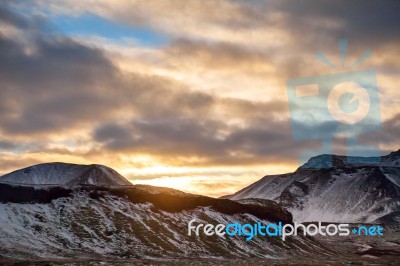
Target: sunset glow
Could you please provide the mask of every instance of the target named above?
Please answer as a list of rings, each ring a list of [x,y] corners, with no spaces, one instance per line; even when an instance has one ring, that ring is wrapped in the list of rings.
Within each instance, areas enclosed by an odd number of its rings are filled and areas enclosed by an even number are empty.
[[[377,70],[383,129],[379,134],[381,142],[375,144],[385,153],[399,147],[400,100],[398,96],[400,46],[397,34],[386,27],[363,30],[364,25],[370,23],[368,13],[358,21],[353,21],[351,10],[343,10],[332,4],[311,8],[284,1],[114,1],[36,0],[27,5],[25,1],[7,1],[0,5],[2,14],[0,25],[1,72],[0,137],[1,174],[23,167],[44,162],[61,162],[109,165],[135,184],[145,184],[175,188],[187,192],[217,197],[232,193],[267,175],[294,171],[301,163],[297,160],[306,147],[318,147],[318,142],[296,143],[292,137],[286,87],[287,79],[331,73],[335,71],[316,59],[315,53],[322,48],[325,56],[337,63],[341,60],[336,41],[344,37],[349,39],[348,61],[353,62],[370,48],[374,54],[354,70],[373,68]],[[368,134],[362,137],[365,143],[376,142],[376,135]],[[335,152],[345,154],[345,147],[339,138]],[[325,35],[318,35],[319,29],[324,29]],[[329,16],[321,15],[328,9]]]

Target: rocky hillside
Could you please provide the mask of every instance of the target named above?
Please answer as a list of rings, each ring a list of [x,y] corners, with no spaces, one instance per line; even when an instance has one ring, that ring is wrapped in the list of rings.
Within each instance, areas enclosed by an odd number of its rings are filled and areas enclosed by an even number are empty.
[[[400,211],[400,150],[378,159],[370,158],[323,155],[312,158],[305,164],[293,173],[267,176],[232,195],[226,197],[234,200],[250,198],[257,198],[273,200],[281,204],[292,212],[295,221],[357,222],[369,222],[393,216]]]
[[[100,259],[200,258],[285,258],[290,256],[317,253],[331,255],[332,251],[311,237],[291,237],[283,241],[278,237],[256,237],[250,241],[246,241],[244,236],[230,237],[188,235],[188,222],[195,218],[197,223],[226,224],[238,221],[242,223],[255,223],[259,221],[292,223],[292,215],[276,203],[266,200],[237,202],[226,199],[218,199],[184,193],[177,190],[138,185],[122,186],[115,186],[115,184],[127,184],[127,182],[115,182],[115,172],[98,166],[86,166],[84,171],[78,166],[61,164],[51,165],[47,164],[19,170],[3,177],[0,185],[0,260],[19,259],[25,260]],[[104,186],[112,182],[113,186]]]

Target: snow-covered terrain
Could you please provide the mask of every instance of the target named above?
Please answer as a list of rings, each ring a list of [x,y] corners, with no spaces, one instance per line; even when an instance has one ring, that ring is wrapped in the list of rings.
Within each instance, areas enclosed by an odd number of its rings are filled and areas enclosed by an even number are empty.
[[[241,223],[255,223],[259,221],[291,223],[293,219],[298,221],[363,222],[379,221],[384,223],[398,221],[400,216],[400,168],[396,167],[398,153],[385,158],[389,164],[369,165],[344,165],[339,167],[316,169],[303,167],[290,174],[268,176],[231,196],[233,200],[213,198],[185,193],[171,189],[132,184],[109,167],[98,165],[78,165],[59,163],[42,164],[22,169],[0,177],[0,261],[20,260],[112,259],[215,258],[223,259],[232,258],[290,259],[318,254],[318,261],[324,256],[334,257],[335,252],[349,253],[345,249],[336,251],[332,245],[326,245],[325,240],[312,237],[294,236],[283,241],[278,237],[256,237],[247,242],[243,236],[229,237],[188,235],[187,228],[189,220],[196,219],[196,223],[227,224],[237,221]],[[291,210],[293,215],[286,210],[283,206]]]
[[[380,218],[400,211],[400,150],[382,157],[380,161],[360,158],[349,158],[355,163],[348,163],[344,156],[332,156],[334,167],[328,167],[331,156],[323,155],[312,158],[295,172],[287,174],[267,176],[234,194],[226,198],[235,199],[258,198],[274,200],[280,203],[291,211],[295,221],[358,222],[372,222]]]
[[[400,167],[400,149],[387,155],[380,157],[363,157],[347,156],[331,155],[325,154],[313,157],[308,160],[305,164],[300,167],[300,169],[318,169],[334,167],[348,167],[371,166],[394,167]]]
[[[194,218],[199,222],[215,224],[222,223],[226,224],[236,221],[255,223],[260,220],[268,221],[277,219],[276,215],[282,215],[283,219],[289,219],[288,213],[276,205],[271,205],[273,211],[267,206],[242,204],[232,201],[192,195],[173,190],[143,186],[133,186],[129,188],[104,189],[93,187],[71,189],[71,195],[50,199],[44,203],[33,202],[28,203],[6,202],[0,197],[0,232],[0,258],[32,260],[74,259],[135,258],[228,258],[232,257],[239,258],[257,257],[262,258],[283,258],[297,254],[309,254],[314,253],[329,254],[331,251],[312,238],[298,236],[283,241],[278,237],[258,237],[246,242],[245,237],[187,236],[187,223]],[[53,188],[37,189],[35,193],[50,194]]]
[[[236,257],[282,258],[295,254],[308,254],[317,252],[327,254],[332,252],[312,238],[300,236],[283,241],[278,237],[272,238],[260,237],[249,242],[243,237],[196,236],[187,234],[188,221],[196,219],[196,223],[227,224],[236,221],[254,223],[259,221],[292,223],[292,215],[280,206],[270,201],[248,201],[244,203],[223,199],[218,199],[184,193],[177,190],[132,184],[112,169],[102,165],[79,165],[60,163],[48,163],[25,168],[0,177],[0,261],[13,259],[32,260],[82,259],[167,258],[223,258]]]
[[[40,164],[18,170],[2,176],[0,178],[0,183],[4,183],[20,185],[56,185],[65,186],[86,185],[105,186],[132,185],[130,182],[114,170],[106,166],[94,164],[92,165],[83,165],[63,163],[55,162],[57,163],[48,163]]]

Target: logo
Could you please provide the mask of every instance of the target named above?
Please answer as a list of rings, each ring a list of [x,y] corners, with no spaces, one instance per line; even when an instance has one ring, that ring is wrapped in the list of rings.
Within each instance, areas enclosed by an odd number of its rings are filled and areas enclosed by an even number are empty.
[[[287,224],[283,224],[282,222],[276,223],[266,223],[259,221],[253,224],[247,223],[242,224],[236,221],[227,225],[221,224],[216,225],[199,223],[195,225],[196,220],[194,219],[188,223],[188,236],[192,236],[192,233],[197,236],[203,235],[208,236],[216,235],[220,237],[231,236],[229,237],[240,236],[244,236],[247,242],[257,236],[262,237],[280,237],[284,242],[288,236],[295,236],[299,235],[310,236],[314,236],[318,235],[325,236],[347,236],[351,234],[370,236],[383,236],[383,228],[378,225],[363,226],[355,227],[350,230],[350,224],[332,224],[322,225],[321,221],[316,224],[312,223],[306,225],[301,223]]]
[[[381,128],[381,121],[376,73],[375,69],[367,69],[354,71],[353,68],[361,64],[364,60],[372,55],[371,51],[367,51],[345,71],[346,63],[347,40],[340,40],[339,44],[341,55],[341,71],[331,74],[293,79],[287,80],[287,92],[289,105],[292,136],[295,141],[307,141],[318,140],[321,144],[321,149],[304,151],[300,159],[301,163],[313,156],[324,154],[332,154],[333,139],[337,137],[345,138],[347,142],[347,156],[369,156],[372,161],[380,160],[380,152],[377,148],[359,143],[359,137],[363,134],[369,132],[378,132]],[[336,69],[337,65],[333,63],[322,53],[318,51],[317,58],[326,65]],[[348,157],[348,161],[353,159]]]

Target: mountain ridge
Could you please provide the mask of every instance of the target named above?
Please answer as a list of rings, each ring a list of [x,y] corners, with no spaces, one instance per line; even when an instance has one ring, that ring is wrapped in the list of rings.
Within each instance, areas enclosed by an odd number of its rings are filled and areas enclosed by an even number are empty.
[[[377,166],[400,167],[400,149],[392,152],[386,155],[378,157],[347,156],[346,155],[324,154],[312,157],[305,163],[297,169],[317,169],[335,167],[356,167]]]
[[[257,237],[247,242],[244,237],[194,236],[187,233],[187,224],[194,219],[199,223],[226,224],[237,222],[254,224],[260,221],[271,223],[292,223],[299,219],[299,214],[322,207],[311,204],[316,192],[329,192],[328,198],[323,198],[320,202],[325,203],[329,199],[335,206],[348,191],[352,198],[347,202],[360,198],[364,200],[357,202],[361,208],[350,209],[350,213],[358,213],[370,209],[369,213],[350,218],[360,221],[397,222],[400,215],[400,202],[397,197],[400,191],[395,184],[400,173],[400,168],[381,166],[305,169],[282,175],[275,175],[273,181],[267,176],[252,185],[262,192],[267,188],[274,188],[266,195],[273,196],[272,200],[268,198],[246,197],[239,199],[219,199],[186,193],[173,189],[141,185],[122,185],[128,181],[111,168],[101,165],[81,165],[61,163],[47,163],[20,169],[0,177],[0,253],[0,260],[16,259],[32,261],[70,259],[123,259],[198,258],[243,258],[284,259],[295,255],[303,257],[318,253],[321,257],[337,255],[334,246],[326,245],[324,241],[310,236],[299,235],[291,237],[284,241],[278,237],[267,238]],[[323,216],[323,211],[331,215],[332,211],[330,204],[309,218],[320,217],[335,223],[331,216]],[[332,177],[344,183],[330,193],[336,182],[330,183]],[[347,205],[340,205],[338,210],[347,209]],[[336,216],[345,219],[349,218],[340,213]],[[348,183],[353,177],[358,183]],[[362,205],[364,201],[373,205]],[[344,188],[350,189],[340,194]],[[332,199],[332,194],[339,197]],[[365,185],[373,182],[372,186]]]
[[[15,186],[0,182],[0,248],[0,258],[15,258],[24,260],[61,259],[75,258],[84,259],[115,259],[184,258],[247,258],[251,257],[266,258],[281,258],[296,254],[312,254],[316,252],[331,254],[332,250],[310,237],[294,236],[284,242],[280,237],[270,238],[259,237],[247,242],[244,237],[197,236],[187,234],[187,225],[193,218],[199,223],[225,224],[237,221],[254,224],[258,221],[292,223],[292,215],[278,204],[265,200],[237,202],[181,192],[173,189],[139,185],[112,187],[86,186],[64,187],[41,187]]]
[[[234,200],[240,200],[248,198],[256,198],[272,200],[277,202],[293,213],[294,221],[301,222],[323,221],[328,222],[371,222],[378,221],[393,214],[397,217],[400,207],[400,150],[381,157],[380,162],[374,164],[370,163],[366,164],[354,163],[347,163],[345,156],[331,155],[320,155],[312,158],[294,172],[278,175],[268,175],[233,194],[223,197]],[[328,165],[326,160],[333,159],[333,165]],[[364,157],[356,157],[360,161],[365,162]]]
[[[69,186],[89,185],[96,186],[116,186],[133,185],[128,180],[113,169],[107,166],[98,164],[91,164],[87,165],[58,162],[52,162],[48,163],[45,163],[34,165],[13,171],[0,177],[0,183],[5,183],[15,185],[35,186],[36,185]]]

